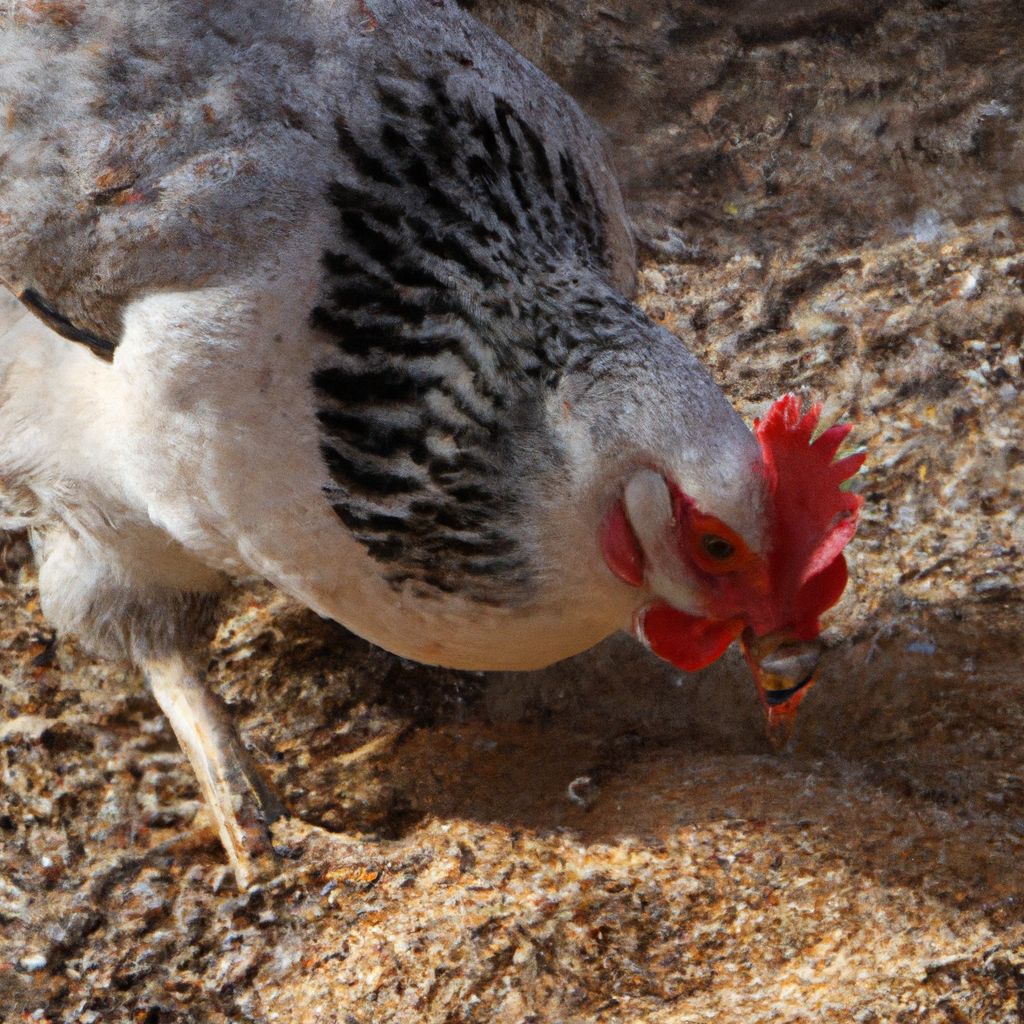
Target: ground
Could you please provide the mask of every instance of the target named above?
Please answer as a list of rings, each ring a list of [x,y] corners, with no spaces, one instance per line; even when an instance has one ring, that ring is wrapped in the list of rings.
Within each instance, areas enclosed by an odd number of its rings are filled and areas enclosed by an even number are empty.
[[[1024,82],[1019,60],[1024,18],[1014,0],[803,2],[634,2],[497,5],[481,1],[471,6],[570,88],[607,125],[643,243],[642,304],[697,351],[748,418],[792,388],[851,418],[869,459],[857,485],[867,500],[846,596],[829,621],[830,650],[789,749],[774,753],[765,739],[750,679],[735,655],[699,676],[680,676],[623,638],[541,674],[485,676],[424,669],[385,655],[256,583],[238,590],[212,652],[211,677],[296,816],[276,827],[284,868],[275,880],[239,896],[200,806],[194,780],[159,710],[127,669],[91,660],[68,639],[55,643],[35,604],[33,575],[17,537],[6,546],[6,588],[0,596],[0,1019],[58,1022],[551,1022],[810,1022],[1002,1024],[1024,1020],[1024,676],[1021,671],[1024,267]]]

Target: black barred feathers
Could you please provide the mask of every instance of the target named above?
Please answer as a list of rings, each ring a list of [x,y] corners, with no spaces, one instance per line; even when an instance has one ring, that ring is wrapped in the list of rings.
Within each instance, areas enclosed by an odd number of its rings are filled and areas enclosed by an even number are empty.
[[[574,267],[602,271],[607,268],[602,212],[594,189],[568,153],[552,152],[536,130],[501,97],[454,101],[441,77],[422,82],[383,80],[377,86],[381,116],[373,128],[354,129],[343,115],[336,118],[337,141],[350,171],[328,190],[338,218],[338,246],[325,254],[323,301],[311,313],[311,324],[333,340],[333,355],[314,377],[324,458],[332,481],[324,489],[338,516],[383,568],[396,588],[412,587],[419,596],[455,592],[483,603],[513,604],[530,598],[529,538],[523,536],[522,497],[527,477],[557,466],[558,454],[542,436],[544,400],[576,347],[562,322],[573,319],[562,307],[561,283]]]

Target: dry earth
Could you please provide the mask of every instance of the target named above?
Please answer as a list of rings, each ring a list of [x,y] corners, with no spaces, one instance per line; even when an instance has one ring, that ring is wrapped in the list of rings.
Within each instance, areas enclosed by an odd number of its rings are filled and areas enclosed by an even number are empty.
[[[793,387],[851,415],[870,457],[858,485],[868,504],[852,554],[853,582],[831,622],[832,649],[789,751],[769,751],[749,681],[737,658],[685,679],[621,640],[541,674],[488,677],[422,669],[376,650],[258,585],[239,592],[213,651],[210,674],[297,817],[277,827],[285,867],[276,880],[239,897],[199,806],[193,778],[156,706],[126,670],[92,661],[67,640],[57,643],[36,610],[32,574],[16,537],[7,545],[7,589],[0,597],[0,1020],[7,1022],[491,1022],[777,1022],[1008,1024],[1024,1020],[1024,680],[1021,669],[1024,263],[1024,16],[1015,0],[802,2],[634,2],[471,5],[573,90],[609,126],[645,241],[644,306],[698,351],[747,416]]]

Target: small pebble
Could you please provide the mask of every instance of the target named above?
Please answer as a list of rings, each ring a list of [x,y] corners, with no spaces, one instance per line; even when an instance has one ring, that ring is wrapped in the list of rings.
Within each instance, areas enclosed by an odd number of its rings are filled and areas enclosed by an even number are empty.
[[[600,793],[600,789],[590,776],[580,776],[573,780],[567,787],[567,796],[570,801],[585,810],[589,810],[595,803]]]
[[[643,278],[644,282],[651,291],[662,295],[667,289],[667,282],[663,273],[656,269],[648,269],[644,271]]]
[[[32,954],[21,959],[18,963],[19,968],[23,971],[33,973],[41,970],[46,967],[48,962],[47,957],[41,954]]]
[[[974,586],[975,593],[982,597],[993,598],[1008,596],[1014,591],[1013,581],[1007,575],[996,575],[978,581]]]
[[[950,282],[952,297],[967,299],[975,298],[980,292],[979,279],[976,273],[972,271],[965,271],[959,274],[954,275]]]

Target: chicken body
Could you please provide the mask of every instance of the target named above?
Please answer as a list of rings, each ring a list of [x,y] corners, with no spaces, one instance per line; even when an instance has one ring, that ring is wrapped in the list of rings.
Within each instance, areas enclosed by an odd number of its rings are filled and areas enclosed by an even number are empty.
[[[673,545],[678,516],[671,488],[728,530],[752,557],[766,557],[771,540],[760,446],[685,346],[633,307],[634,254],[619,192],[597,133],[571,100],[534,68],[448,0],[209,5],[193,0],[156,4],[108,0],[59,19],[53,5],[18,5],[0,40],[0,233],[0,278],[21,301],[0,301],[0,469],[16,521],[33,525],[44,611],[59,628],[141,666],[191,757],[243,885],[266,820],[277,812],[195,667],[215,614],[217,596],[233,575],[255,573],[382,647],[419,661],[478,669],[534,668],[584,649],[621,627],[655,597],[692,616],[706,612],[708,580],[688,569]],[[623,501],[630,540],[648,568],[627,580],[602,551],[602,525]],[[235,782],[255,799],[251,815],[232,813]]]
[[[238,3],[221,16],[186,2],[142,18],[111,2],[92,29],[32,24],[14,30],[8,45],[45,58],[32,76],[8,61],[3,95],[16,114],[4,157],[15,170],[3,189],[0,272],[13,290],[111,345],[111,365],[40,326],[7,345],[2,428],[4,477],[28,485],[63,525],[43,547],[43,578],[54,620],[87,635],[97,632],[75,612],[85,580],[114,576],[108,600],[118,605],[123,589],[203,592],[217,586],[216,572],[257,571],[314,608],[391,650],[420,660],[472,668],[533,667],[581,650],[627,622],[637,598],[609,575],[597,548],[599,517],[626,469],[646,461],[664,465],[759,544],[755,442],[724,398],[685,349],[621,297],[632,285],[632,249],[619,195],[597,135],[570,99],[474,21],[449,5],[355,4],[270,16]],[[130,638],[143,655],[151,642],[140,622]],[[115,635],[127,617],[119,610],[104,618]],[[245,26],[248,46],[220,38]],[[152,49],[157,24],[175,35]],[[112,198],[97,185],[109,179],[121,187]]]

